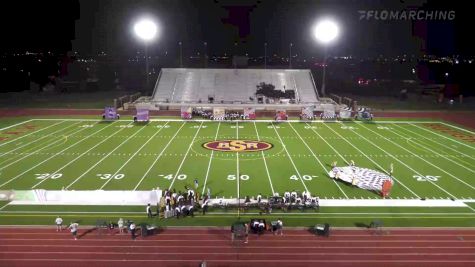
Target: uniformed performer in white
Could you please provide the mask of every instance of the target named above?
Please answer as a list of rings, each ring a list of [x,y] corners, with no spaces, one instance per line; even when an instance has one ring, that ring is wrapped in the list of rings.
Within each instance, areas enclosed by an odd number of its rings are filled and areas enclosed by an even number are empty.
[[[62,218],[58,216],[55,220],[56,227],[56,231],[62,231],[62,224],[63,220]]]

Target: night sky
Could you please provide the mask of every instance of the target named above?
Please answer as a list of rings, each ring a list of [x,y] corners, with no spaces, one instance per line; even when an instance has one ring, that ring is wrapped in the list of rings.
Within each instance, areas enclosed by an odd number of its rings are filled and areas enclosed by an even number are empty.
[[[182,40],[185,53],[189,54],[203,51],[203,41],[208,42],[208,54],[236,53],[263,56],[263,43],[268,42],[268,53],[288,54],[289,42],[294,44],[293,51],[298,54],[307,55],[320,55],[323,48],[315,42],[311,35],[311,26],[321,16],[330,15],[342,25],[342,36],[330,49],[332,54],[364,56],[411,54],[426,54],[449,55],[456,54],[473,55],[474,40],[468,37],[471,23],[471,8],[467,8],[466,1],[374,1],[364,0],[332,1],[288,0],[284,1],[270,0],[243,0],[239,1],[217,0],[154,0],[98,0],[26,1],[18,0],[9,2],[3,2],[0,14],[2,36],[0,47],[6,52],[14,49],[49,50],[61,52],[75,50],[84,55],[89,55],[104,51],[112,55],[129,55],[142,48],[141,44],[132,34],[132,25],[135,19],[141,15],[153,16],[160,24],[160,37],[150,47],[151,53],[177,53],[177,43]],[[358,10],[380,9],[399,10],[413,7],[442,10],[456,10],[456,16],[454,21],[360,21]]]

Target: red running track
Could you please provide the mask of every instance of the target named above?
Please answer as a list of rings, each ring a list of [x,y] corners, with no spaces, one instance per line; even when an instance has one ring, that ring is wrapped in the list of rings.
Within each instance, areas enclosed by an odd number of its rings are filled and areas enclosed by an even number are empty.
[[[79,229],[79,240],[73,240],[71,234],[65,230],[58,233],[52,228],[12,228],[0,228],[0,266],[46,266],[50,267],[63,266],[85,266],[89,267],[104,266],[124,267],[137,266],[143,267],[152,266],[199,266],[200,262],[206,261],[208,266],[361,266],[369,267],[376,266],[390,267],[395,266],[475,266],[475,229],[386,229],[378,233],[369,230],[353,229],[338,229],[332,230],[329,238],[314,235],[305,230],[285,230],[285,236],[275,236],[269,233],[259,236],[250,234],[248,245],[240,241],[231,242],[230,231],[221,229],[208,229],[204,228],[188,229],[168,228],[154,236],[142,237],[132,240],[129,235],[105,232],[100,236],[93,230]]]

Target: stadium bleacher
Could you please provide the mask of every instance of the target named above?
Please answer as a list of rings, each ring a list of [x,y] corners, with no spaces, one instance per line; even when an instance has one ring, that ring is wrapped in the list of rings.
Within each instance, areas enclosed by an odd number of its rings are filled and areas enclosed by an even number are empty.
[[[167,68],[162,69],[154,90],[152,101],[160,102],[181,103],[202,101],[206,102],[212,97],[215,103],[220,103],[221,101],[246,103],[253,102],[250,98],[255,96],[257,85],[262,82],[269,83],[275,86],[275,90],[295,90],[296,103],[314,103],[318,102],[318,94],[310,70],[292,70],[274,69],[270,70],[258,69],[197,69],[179,68],[177,69]]]

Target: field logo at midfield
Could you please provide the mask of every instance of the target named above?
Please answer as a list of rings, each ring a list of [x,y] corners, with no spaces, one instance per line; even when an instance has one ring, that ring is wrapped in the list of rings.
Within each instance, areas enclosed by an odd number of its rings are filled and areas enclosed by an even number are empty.
[[[232,152],[251,152],[267,150],[273,147],[273,144],[261,141],[247,140],[217,140],[213,141],[202,144],[204,148],[217,151]]]

